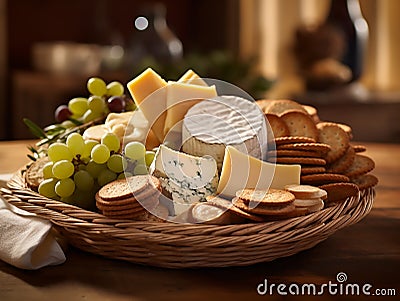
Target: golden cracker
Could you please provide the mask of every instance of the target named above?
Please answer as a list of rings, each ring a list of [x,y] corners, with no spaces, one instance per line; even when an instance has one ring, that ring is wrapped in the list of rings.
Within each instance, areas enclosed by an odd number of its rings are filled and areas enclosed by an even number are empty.
[[[304,113],[308,113],[307,112],[303,107],[303,106],[296,102],[292,100],[285,100],[281,99],[283,100],[271,100],[268,105],[264,108],[264,113],[268,113],[277,115],[279,116],[287,111],[292,110],[297,110]]]
[[[266,118],[269,124],[275,138],[279,137],[288,136],[290,133],[288,128],[284,122],[276,115],[270,114],[265,114],[265,118]]]
[[[330,184],[325,184],[318,187],[324,190],[328,193],[327,203],[335,203],[345,201],[348,197],[355,196],[358,194],[359,190],[356,184],[350,183],[328,183]]]
[[[317,174],[305,175],[301,176],[301,183],[303,184],[319,186],[324,184],[340,182],[348,182],[351,180],[347,176],[340,174],[326,173],[322,173],[324,174]]]
[[[360,191],[361,190],[362,190],[376,186],[378,183],[378,178],[375,176],[371,174],[365,174],[351,179],[351,182],[357,185]]]
[[[344,155],[339,158],[328,166],[327,171],[333,173],[342,173],[346,171],[352,164],[355,158],[355,152],[353,147],[349,146],[347,150],[344,154]]]
[[[243,202],[247,204],[252,203],[255,205],[262,203],[263,205],[276,206],[280,206],[292,203],[295,199],[294,195],[287,191],[278,189],[259,190],[251,189],[243,189],[236,192],[236,197],[240,198]]]
[[[327,195],[327,192],[315,186],[307,185],[298,185],[292,184],[294,185],[289,185],[285,186],[285,189],[294,195],[296,199],[317,199],[322,198],[320,199],[325,199]]]
[[[299,157],[277,157],[276,160],[277,163],[286,164],[300,164],[313,165],[322,166],[326,165],[326,161],[323,159],[319,158]]]
[[[297,143],[314,143],[317,141],[313,138],[302,136],[286,136],[284,137],[279,137],[275,138],[275,144],[278,145],[288,144]]]
[[[322,166],[301,166],[301,175],[315,174],[324,173],[326,172],[326,168]]]
[[[287,205],[283,206],[267,206],[259,205],[255,207],[250,206],[244,202],[241,198],[234,198],[232,201],[235,206],[242,210],[253,214],[273,216],[279,216],[286,215],[296,210],[296,207],[291,203]]]
[[[207,196],[206,198],[208,203],[212,204],[213,205],[222,209],[228,210],[232,213],[247,219],[250,220],[257,222],[263,222],[264,220],[262,217],[242,210],[232,204],[232,202],[217,196]]]
[[[325,156],[327,163],[331,163],[338,159],[345,153],[348,148],[350,139],[348,135],[340,126],[335,123],[327,122],[318,123],[317,126],[319,133],[318,141],[322,143],[327,144],[332,148],[327,152]]]
[[[353,148],[356,153],[366,152],[364,151],[366,151],[366,147],[363,145],[353,145]]]
[[[374,169],[375,165],[374,161],[370,158],[364,155],[362,155],[356,154],[354,160],[352,164],[344,173],[346,176],[350,177],[354,177],[365,174],[369,172]]]
[[[279,150],[269,152],[270,157],[271,156],[282,157],[307,157],[320,158],[322,157],[321,153],[314,151],[297,150],[277,149]]]
[[[312,138],[314,143],[318,138],[318,131],[314,122],[312,118],[306,113],[301,112],[297,111],[287,111],[279,117],[284,121],[288,128],[291,136],[299,136]]]
[[[295,143],[279,145],[277,147],[278,150],[282,149],[287,150],[305,150],[305,151],[309,150],[318,152],[325,153],[329,152],[331,148],[328,144],[317,142],[319,143]]]

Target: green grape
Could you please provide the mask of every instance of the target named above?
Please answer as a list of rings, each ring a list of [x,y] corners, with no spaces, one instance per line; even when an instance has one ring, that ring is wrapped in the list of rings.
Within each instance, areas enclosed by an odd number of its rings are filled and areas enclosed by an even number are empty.
[[[133,174],[129,172],[123,172],[119,174],[117,178],[118,179],[123,179],[133,176]]]
[[[76,206],[89,210],[94,211],[96,210],[96,206],[95,195],[98,189],[94,189],[89,191],[84,191],[77,189],[76,189],[74,194],[73,195]]]
[[[147,168],[145,164],[137,164],[134,169],[133,171],[134,175],[143,175],[148,174],[148,172]]]
[[[43,171],[42,169],[44,179],[46,179],[53,178],[54,176],[52,172],[52,168],[54,163],[50,161],[51,162],[46,163],[43,167]]]
[[[48,149],[48,155],[51,161],[56,162],[62,160],[66,160],[71,161],[73,157],[73,155],[66,144],[57,142],[52,144],[51,144]]]
[[[110,156],[110,151],[106,145],[102,144],[97,144],[99,145],[94,146],[91,152],[91,156],[93,161],[99,164],[101,164],[106,163]]]
[[[127,165],[127,161],[122,155],[118,154],[115,154],[111,155],[107,162],[107,167],[112,171],[116,173],[121,173],[125,169]]]
[[[86,171],[94,178],[98,178],[99,174],[104,170],[107,168],[106,164],[99,164],[95,162],[92,160],[90,160],[86,166]]]
[[[85,143],[83,137],[78,133],[73,133],[69,135],[66,141],[66,143],[71,152],[74,156],[83,154],[84,150]]]
[[[90,173],[88,171],[84,170],[79,170],[81,171],[76,172],[74,176],[74,180],[76,187],[80,190],[85,191],[89,191],[93,189],[94,185],[94,180]]]
[[[74,181],[70,178],[66,178],[58,181],[55,186],[55,191],[59,197],[68,197],[72,195],[75,190],[75,185]]]
[[[77,169],[79,171],[84,170],[85,172],[86,168],[86,164],[80,163],[82,164],[78,164]]]
[[[74,98],[69,101],[68,106],[69,110],[71,111],[73,115],[72,117],[81,117],[88,109],[88,99],[83,97],[76,97],[78,98]]]
[[[125,147],[125,155],[129,158],[133,160],[135,160],[144,159],[146,150],[144,145],[143,144],[139,142],[133,141],[134,142],[129,142]]]
[[[87,123],[103,116],[103,113],[95,112],[89,109],[84,113],[83,118],[83,122],[86,123]]]
[[[113,81],[107,85],[107,94],[111,96],[119,96],[123,95],[124,91],[124,87],[121,83],[117,81]]]
[[[91,156],[91,152],[94,146],[98,144],[99,144],[99,142],[95,140],[85,140],[84,145],[84,150],[82,156],[84,158],[89,158]]]
[[[63,179],[68,178],[73,175],[74,171],[74,166],[70,161],[66,160],[60,160],[53,164],[52,171],[55,178],[59,179]]]
[[[72,128],[76,126],[73,122],[69,120],[66,120],[62,122],[61,125],[63,127],[67,129]]]
[[[90,78],[87,83],[87,88],[90,93],[96,96],[102,96],[106,94],[107,93],[107,89],[106,84],[102,79],[95,77],[91,78]]]
[[[50,178],[42,181],[39,186],[38,189],[39,194],[49,198],[53,198],[57,197],[57,195],[55,191],[55,186],[58,181],[58,180],[54,178]]]
[[[110,182],[114,181],[117,177],[117,174],[108,169],[106,169],[102,171],[98,177],[97,181],[100,186],[103,186]]]
[[[91,111],[95,113],[104,114],[106,109],[106,105],[105,101],[102,97],[96,96],[91,96],[88,100],[88,106]]]
[[[112,133],[107,133],[103,135],[101,139],[101,143],[107,146],[110,151],[118,152],[120,148],[120,142],[119,137]]]
[[[146,151],[145,156],[145,162],[148,167],[150,166],[153,161],[155,156],[155,152],[151,151]]]

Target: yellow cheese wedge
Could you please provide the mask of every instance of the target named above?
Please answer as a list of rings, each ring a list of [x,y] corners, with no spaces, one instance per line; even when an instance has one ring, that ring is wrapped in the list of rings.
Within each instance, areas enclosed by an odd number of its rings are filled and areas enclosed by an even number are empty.
[[[203,86],[208,86],[206,82],[197,74],[192,70],[190,69],[177,81],[181,83],[185,83]]]
[[[227,146],[225,152],[219,184],[216,192],[227,197],[235,197],[236,191],[246,188],[265,189],[271,188],[280,189],[284,189],[285,186],[291,184],[299,184],[301,167],[300,165],[290,165],[274,164],[262,161],[256,158],[247,155],[243,153],[231,146]]]
[[[173,128],[177,123],[182,121],[185,115],[190,108],[195,104],[205,99],[209,99],[217,96],[217,92],[215,86],[208,87],[191,84],[175,82],[168,82],[167,89],[167,112],[165,120],[164,131],[164,135],[168,134],[168,132],[172,129],[177,132],[181,132],[182,124],[180,123],[174,130]]]
[[[155,71],[149,68],[142,73],[127,84],[128,89],[132,95],[133,99],[151,125],[151,128],[154,134],[161,143],[164,139],[164,126],[166,115],[166,88],[167,84],[165,80],[160,77]]]

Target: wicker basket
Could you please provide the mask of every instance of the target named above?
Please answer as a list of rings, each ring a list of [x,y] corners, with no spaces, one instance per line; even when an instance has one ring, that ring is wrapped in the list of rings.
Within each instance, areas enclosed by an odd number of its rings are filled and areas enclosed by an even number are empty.
[[[82,250],[111,258],[119,259],[141,264],[171,268],[243,266],[272,260],[282,257],[289,256],[312,247],[324,240],[338,230],[359,221],[368,214],[371,209],[375,192],[372,188],[361,191],[360,196],[348,198],[345,202],[309,215],[280,221],[220,226],[214,225],[187,225],[170,223],[142,222],[109,219],[100,214],[84,210],[74,206],[46,198],[27,188],[22,172],[18,172],[8,183],[9,190],[3,190],[3,194],[8,202],[20,208],[37,214],[51,221],[61,234],[65,236],[69,243]]]

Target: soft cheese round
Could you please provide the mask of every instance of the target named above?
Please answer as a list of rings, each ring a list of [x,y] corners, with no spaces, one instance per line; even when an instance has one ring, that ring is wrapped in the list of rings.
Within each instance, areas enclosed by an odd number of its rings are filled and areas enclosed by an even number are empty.
[[[182,150],[187,153],[199,156],[210,155],[216,159],[219,170],[221,168],[226,144],[230,145],[245,153],[260,159],[263,157],[267,143],[267,132],[264,114],[255,103],[241,97],[224,95],[205,100],[195,105],[189,109],[183,120],[182,133]]]

